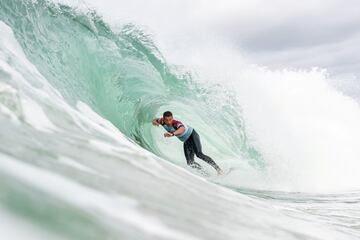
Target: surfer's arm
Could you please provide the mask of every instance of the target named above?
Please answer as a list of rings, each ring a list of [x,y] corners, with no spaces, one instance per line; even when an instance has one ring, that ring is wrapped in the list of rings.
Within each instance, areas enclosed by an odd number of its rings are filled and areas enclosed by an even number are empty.
[[[164,133],[164,137],[169,137],[173,136],[180,135],[185,131],[185,128],[183,127],[181,127],[176,130],[177,131],[172,132],[168,132]]]
[[[173,132],[173,136],[180,135],[183,133],[184,133],[185,129],[185,127],[181,126],[183,127],[178,128],[177,130]]]
[[[174,125],[172,126],[176,129],[173,133],[173,136],[180,135],[185,132],[185,128],[182,122],[181,122],[177,120],[173,120],[172,124]]]
[[[159,126],[161,123],[161,118],[156,118],[152,120],[152,124],[155,126]]]

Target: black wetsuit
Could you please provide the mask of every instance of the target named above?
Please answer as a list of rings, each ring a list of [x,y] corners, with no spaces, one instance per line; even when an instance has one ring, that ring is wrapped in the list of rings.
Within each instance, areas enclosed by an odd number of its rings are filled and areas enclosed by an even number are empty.
[[[160,124],[164,127],[166,131],[172,133],[181,127],[185,127],[185,132],[176,136],[180,140],[184,142],[184,151],[185,157],[187,161],[187,164],[194,168],[202,169],[201,165],[194,161],[194,155],[203,160],[212,166],[218,171],[221,170],[217,164],[208,156],[202,153],[200,138],[197,132],[191,127],[185,125],[178,120],[173,119],[170,126],[167,126],[164,121],[162,117],[156,119],[156,122]],[[187,132],[191,132],[190,136]]]
[[[201,165],[194,161],[194,154],[199,158],[203,160],[209,164],[217,170],[217,171],[220,170],[219,166],[215,163],[213,159],[212,159],[208,156],[202,153],[202,149],[200,139],[200,137],[194,128],[191,134],[188,139],[184,142],[184,152],[186,160],[188,165],[194,168],[201,169],[202,169]]]

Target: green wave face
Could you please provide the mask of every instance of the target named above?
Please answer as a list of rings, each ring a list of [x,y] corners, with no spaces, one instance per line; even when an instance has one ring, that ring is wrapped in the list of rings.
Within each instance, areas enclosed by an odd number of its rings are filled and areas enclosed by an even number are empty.
[[[203,140],[210,149],[219,157],[229,157],[241,160],[246,158],[252,166],[263,167],[263,162],[260,155],[249,142],[245,133],[244,122],[241,116],[241,110],[230,91],[226,91],[220,86],[199,86],[191,73],[181,71],[175,66],[168,65],[148,35],[133,25],[123,25],[119,31],[115,32],[93,11],[79,11],[68,6],[56,4],[43,0],[33,1],[11,0],[3,0],[0,4],[0,20],[11,26],[18,40],[30,60],[71,105],[76,105],[76,101],[83,101],[111,122],[127,136],[145,148],[161,156],[166,155],[160,150],[168,144],[162,146],[156,143],[159,134],[154,135],[150,122],[152,118],[161,115],[163,111],[170,110],[183,121],[199,130]]]

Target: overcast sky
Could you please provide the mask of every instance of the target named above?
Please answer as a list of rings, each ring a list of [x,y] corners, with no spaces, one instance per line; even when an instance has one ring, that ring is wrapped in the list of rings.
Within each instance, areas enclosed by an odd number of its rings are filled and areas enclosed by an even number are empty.
[[[289,68],[306,68],[317,67],[326,68],[329,72],[342,79],[344,87],[349,91],[360,92],[356,90],[359,84],[357,79],[360,74],[360,0],[307,0],[303,1],[281,0],[224,0],[218,1],[202,0],[86,0],[84,1],[97,8],[103,16],[113,22],[133,22],[143,26],[153,33],[156,40],[174,48],[189,48],[209,42],[220,42],[233,45],[235,50],[244,56],[249,63],[261,65],[276,69]]]

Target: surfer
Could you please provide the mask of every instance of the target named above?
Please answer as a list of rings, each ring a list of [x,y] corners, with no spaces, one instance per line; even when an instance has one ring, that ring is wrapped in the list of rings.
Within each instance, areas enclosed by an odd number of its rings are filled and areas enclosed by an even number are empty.
[[[185,144],[183,144],[185,157],[188,165],[194,168],[201,170],[202,168],[200,164],[194,161],[194,154],[199,158],[203,160],[215,168],[215,169],[220,176],[223,172],[217,164],[207,155],[203,154],[199,135],[193,128],[175,119],[170,111],[163,112],[163,117],[153,119],[152,122],[153,125],[156,126],[162,125],[167,132],[164,133],[164,137],[170,137],[175,136]]]

